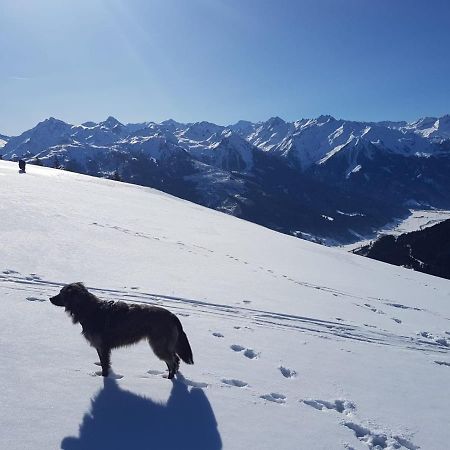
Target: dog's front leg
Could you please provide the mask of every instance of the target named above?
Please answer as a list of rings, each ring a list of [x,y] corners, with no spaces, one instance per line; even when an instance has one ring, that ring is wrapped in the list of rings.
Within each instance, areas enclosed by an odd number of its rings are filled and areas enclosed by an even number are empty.
[[[99,357],[102,369],[102,376],[107,378],[111,364],[110,358],[111,352],[111,350],[110,349],[105,347],[101,347],[96,349]]]

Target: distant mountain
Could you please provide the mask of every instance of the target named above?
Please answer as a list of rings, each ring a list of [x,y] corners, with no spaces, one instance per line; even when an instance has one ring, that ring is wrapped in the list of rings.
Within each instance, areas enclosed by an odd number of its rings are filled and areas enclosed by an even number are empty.
[[[4,146],[5,146],[9,139],[9,137],[4,135],[0,134],[0,152],[1,150]]]
[[[123,124],[112,116],[99,123],[94,122],[72,125],[51,117],[18,136],[4,139],[3,159],[25,158],[29,161],[95,176],[120,178],[124,181],[153,187],[218,210],[223,211],[285,233],[330,244],[353,242],[374,235],[381,227],[395,219],[406,217],[411,208],[450,208],[450,116],[420,119],[414,122],[361,122],[344,120],[325,115],[317,118],[287,122],[277,116],[256,124],[242,120],[233,125],[223,126],[205,121],[185,124],[170,120],[159,123],[151,122]]]
[[[445,278],[450,279],[450,218],[448,220],[422,230],[403,234],[396,236],[389,235],[383,236],[370,244],[354,251],[357,254],[382,261],[392,264],[402,266],[433,275]]]

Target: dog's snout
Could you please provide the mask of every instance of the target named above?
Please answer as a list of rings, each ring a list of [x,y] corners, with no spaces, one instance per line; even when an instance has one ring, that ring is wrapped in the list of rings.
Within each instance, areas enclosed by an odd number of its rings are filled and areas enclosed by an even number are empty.
[[[57,306],[62,306],[62,303],[60,301],[59,296],[60,298],[59,294],[55,296],[54,296],[49,299],[51,303]]]

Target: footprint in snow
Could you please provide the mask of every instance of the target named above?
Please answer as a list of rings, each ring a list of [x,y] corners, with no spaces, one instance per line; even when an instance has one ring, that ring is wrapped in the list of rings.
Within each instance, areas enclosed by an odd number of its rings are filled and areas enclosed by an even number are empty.
[[[25,299],[31,302],[44,302],[47,300],[45,299],[34,297],[28,297]]]
[[[408,440],[395,434],[381,433],[373,431],[354,422],[348,421],[342,423],[342,425],[353,431],[358,439],[368,445],[370,449],[377,449],[381,450],[386,449],[396,449],[404,447],[410,450],[417,450],[421,447],[418,447]],[[332,410],[338,413],[350,416],[356,410],[356,406],[353,402],[345,400],[326,401],[322,400],[302,400],[303,403],[316,409],[323,411]]]
[[[343,425],[353,431],[358,439],[368,445],[370,449],[396,449],[404,447],[409,450],[417,450],[421,447],[415,445],[407,439],[397,435],[389,435],[386,433],[375,432],[365,427],[353,422],[344,422]]]
[[[276,403],[283,404],[286,402],[286,396],[282,394],[276,393],[271,393],[263,395],[262,395],[259,397],[265,400]]]
[[[356,410],[355,404],[351,401],[338,399],[331,402],[329,401],[314,399],[309,400],[302,400],[303,403],[318,410],[333,410],[339,413],[348,415]]]
[[[260,355],[252,349],[246,348],[240,345],[234,344],[230,346],[231,349],[236,352],[240,352],[244,351],[243,354],[246,358],[250,359],[254,359],[258,357]]]
[[[245,347],[235,344],[234,344],[230,346],[231,349],[236,352],[240,352],[244,350],[245,348]]]
[[[148,370],[147,373],[151,375],[159,376],[160,375],[164,375],[165,372],[164,371],[156,370]]]
[[[248,383],[245,382],[237,379],[224,379],[220,380],[225,384],[231,386],[242,388],[248,386]]]
[[[245,349],[244,353],[243,353],[245,357],[247,357],[249,359],[253,359],[257,358],[259,354],[254,351],[255,350],[250,349],[246,348],[248,349]]]
[[[208,387],[208,383],[203,382],[199,382],[185,378],[180,372],[176,375],[176,380],[186,385],[191,387],[203,389]]]
[[[124,376],[119,374],[113,373],[115,372],[110,371],[107,378],[112,379],[118,380],[123,378]],[[101,371],[97,371],[93,373],[92,372],[91,376],[96,377],[97,376],[102,377],[102,373]]]
[[[224,335],[218,332],[213,332],[212,335],[219,338],[223,338],[224,336]]]
[[[283,366],[280,366],[278,369],[285,378],[294,378],[297,376],[297,372],[294,370],[287,368]]]

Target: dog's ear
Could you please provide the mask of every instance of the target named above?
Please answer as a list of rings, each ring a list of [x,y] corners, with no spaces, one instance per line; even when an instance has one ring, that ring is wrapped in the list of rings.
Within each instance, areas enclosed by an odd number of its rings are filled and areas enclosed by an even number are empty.
[[[65,286],[61,291],[61,292],[66,300],[66,306],[72,305],[73,306],[80,302],[86,295],[88,291],[81,282],[75,282],[77,283],[72,283]]]
[[[87,291],[87,290],[82,282],[77,282],[66,285],[64,288],[65,293],[70,295],[83,293]]]

